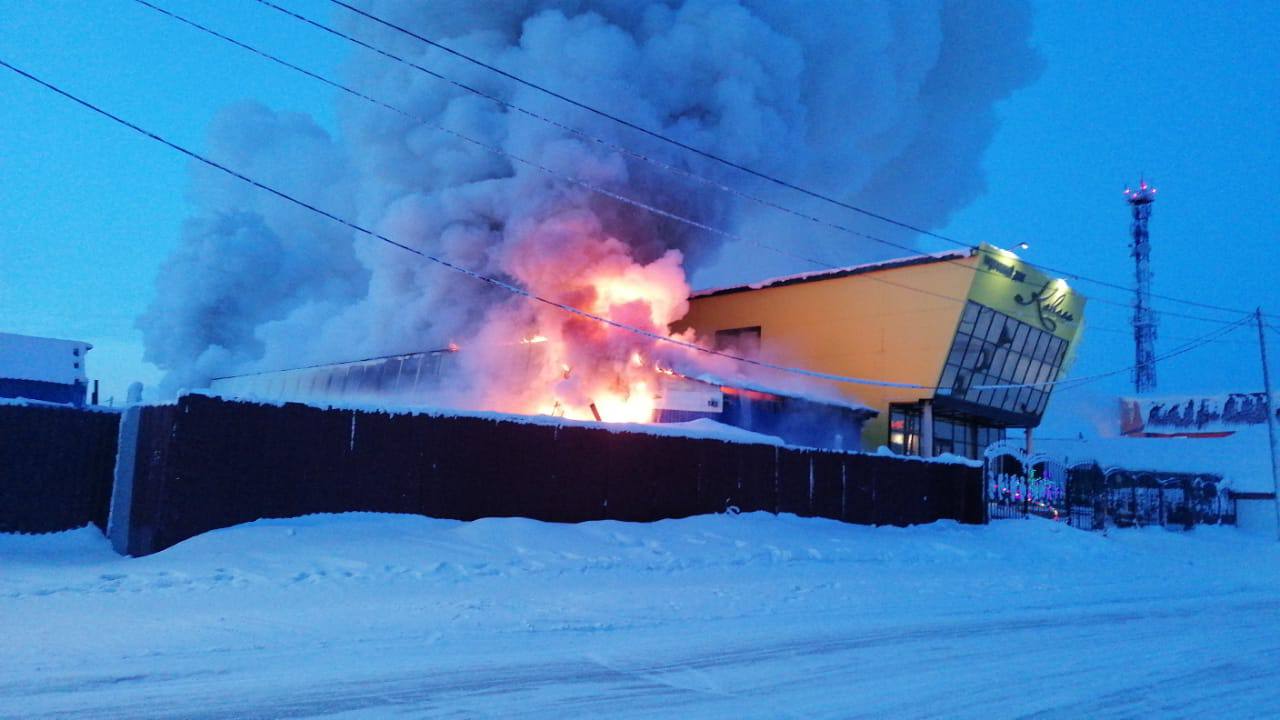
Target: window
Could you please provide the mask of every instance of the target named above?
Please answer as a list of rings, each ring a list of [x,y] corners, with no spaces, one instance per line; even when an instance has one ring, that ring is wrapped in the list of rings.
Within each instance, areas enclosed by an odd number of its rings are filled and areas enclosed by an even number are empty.
[[[889,434],[888,448],[897,454],[912,455],[919,455],[919,432],[920,412],[919,408],[913,405],[890,405]]]
[[[1028,385],[1050,382],[1058,378],[1067,348],[1066,341],[1043,330],[973,302],[968,302],[963,312],[939,382],[940,387],[950,388],[952,397],[976,404],[1020,414],[1041,415],[1052,386],[985,388],[981,386]]]
[[[934,413],[933,451],[935,455],[948,453],[979,460],[987,446],[1005,437],[1005,428],[986,425],[973,418]],[[914,404],[891,404],[890,408],[888,442],[889,449],[898,454],[921,455],[920,443],[922,414],[919,406]]]
[[[715,333],[715,349],[720,350],[733,351],[744,355],[753,356],[758,354],[761,346],[761,326],[739,328],[720,330]]]

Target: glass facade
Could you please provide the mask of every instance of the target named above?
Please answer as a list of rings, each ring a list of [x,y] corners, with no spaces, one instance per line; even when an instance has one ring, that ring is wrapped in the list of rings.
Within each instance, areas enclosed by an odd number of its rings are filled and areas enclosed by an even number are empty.
[[[1005,428],[988,425],[979,419],[943,414],[934,411],[933,446],[935,455],[949,453],[979,460],[987,446],[994,442],[1005,438]],[[894,453],[919,456],[922,413],[920,406],[915,404],[895,404],[890,406],[889,442],[888,446]]]
[[[990,389],[980,389],[990,385],[1033,385],[1058,379],[1067,349],[1068,342],[1046,331],[971,301],[965,307],[939,383],[940,388],[950,388],[950,397],[974,404],[1008,412],[1039,417],[1044,412],[1051,386]]]

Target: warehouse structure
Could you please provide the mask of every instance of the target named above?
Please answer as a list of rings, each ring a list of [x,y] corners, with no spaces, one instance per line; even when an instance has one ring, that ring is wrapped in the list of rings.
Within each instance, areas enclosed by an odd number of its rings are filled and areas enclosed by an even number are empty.
[[[725,378],[705,374],[689,375],[670,370],[657,376],[653,413],[647,422],[670,423],[711,420],[754,433],[778,437],[793,445],[838,450],[859,450],[863,425],[877,413],[853,399],[813,396],[781,389],[741,377]],[[458,385],[458,359],[467,351],[456,346],[442,349],[216,378],[210,384],[211,392],[225,397],[314,403],[365,404],[405,407],[448,407],[457,399],[450,389]],[[545,361],[540,344],[512,343],[508,350],[508,372],[519,374]]]

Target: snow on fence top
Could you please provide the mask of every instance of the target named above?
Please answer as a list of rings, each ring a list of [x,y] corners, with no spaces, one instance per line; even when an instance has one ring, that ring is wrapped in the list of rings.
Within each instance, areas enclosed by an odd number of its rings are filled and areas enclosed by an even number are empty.
[[[67,385],[87,382],[84,364],[87,351],[93,346],[83,341],[68,340],[4,333],[0,333],[0,379],[39,381]]]
[[[76,406],[61,402],[55,402],[26,398],[0,398],[0,407],[33,407],[66,410],[70,412],[88,412],[112,414],[120,414],[125,408],[119,407],[86,404],[82,406]]]
[[[294,404],[320,409],[437,417],[455,417],[547,426],[591,428],[616,433],[631,433],[713,440],[743,444],[753,444],[797,448],[801,446],[788,445],[782,438],[753,432],[705,418],[679,423],[611,423],[575,420],[545,415],[528,415],[437,407],[403,406],[345,402],[300,402],[265,399],[249,395],[234,395],[209,391],[186,391],[185,394],[277,407]],[[913,456],[899,456],[906,460],[980,466],[980,462],[953,455],[946,455],[933,458],[924,458]],[[802,448],[849,454],[869,454],[849,451],[837,451],[818,448]],[[883,447],[876,455],[895,455]]]

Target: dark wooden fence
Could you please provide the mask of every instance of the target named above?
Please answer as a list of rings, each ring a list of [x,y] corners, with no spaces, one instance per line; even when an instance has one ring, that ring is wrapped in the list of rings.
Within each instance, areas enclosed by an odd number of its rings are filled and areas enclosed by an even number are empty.
[[[137,438],[133,456],[120,462],[128,477],[118,478],[112,518],[114,546],[131,555],[148,555],[205,531],[266,517],[288,517],[320,512],[381,511],[466,520],[494,516],[522,516],[556,523],[606,519],[649,521],[730,510],[784,512],[838,519],[853,523],[908,525],[944,519],[983,522],[981,468],[862,454],[839,453],[613,431],[591,427],[538,425],[499,420],[325,409],[295,404],[259,405],[195,395],[181,397],[175,405],[146,406],[126,418]]]
[[[116,456],[119,413],[37,404],[0,403],[0,532],[43,533],[82,527],[91,522],[105,530]]]

